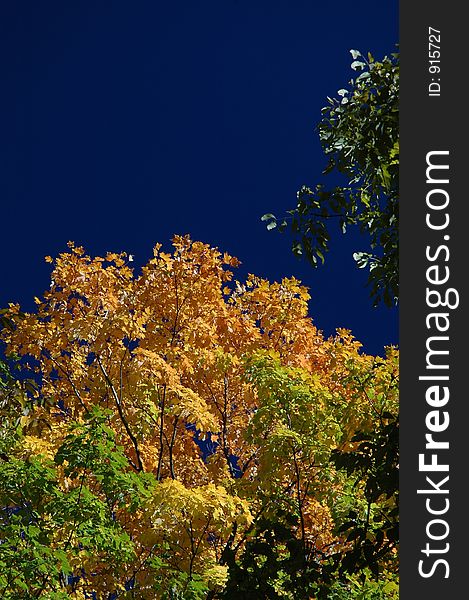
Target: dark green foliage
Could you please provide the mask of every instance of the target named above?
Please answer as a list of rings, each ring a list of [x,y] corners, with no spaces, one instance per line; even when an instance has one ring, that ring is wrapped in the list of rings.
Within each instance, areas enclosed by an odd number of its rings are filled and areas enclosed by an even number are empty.
[[[320,574],[319,565],[316,561],[309,561],[305,555],[303,545],[296,533],[299,525],[299,517],[292,511],[278,510],[273,515],[259,519],[251,538],[247,543],[240,560],[236,561],[232,555],[227,556],[230,576],[227,587],[223,595],[227,600],[256,600],[260,598],[275,600],[287,597],[293,597],[299,600],[310,598],[314,583]]]
[[[399,76],[398,55],[394,54],[377,62],[369,53],[366,59],[357,50],[352,50],[353,61],[351,67],[360,74],[349,82],[349,89],[338,90],[338,98],[328,98],[328,105],[322,109],[322,117],[318,127],[322,147],[329,160],[324,174],[335,173],[346,183],[327,189],[322,183],[312,187],[303,186],[297,194],[298,204],[281,222],[272,214],[262,216],[268,229],[291,230],[294,236],[292,251],[299,256],[305,256],[314,267],[322,262],[329,247],[331,221],[337,223],[344,234],[350,225],[356,225],[368,238],[369,249],[355,251],[354,258],[359,268],[368,267],[371,292],[375,305],[382,300],[389,306],[398,302],[398,175],[399,165],[398,108]]]
[[[352,440],[357,443],[356,449],[350,452],[342,452],[337,450],[332,453],[332,461],[338,469],[344,470],[349,478],[356,478],[356,486],[363,487],[367,505],[365,511],[351,510],[346,519],[339,527],[338,532],[347,536],[347,541],[351,542],[351,548],[334,557],[334,561],[340,575],[362,571],[367,567],[376,578],[380,575],[380,565],[386,564],[391,571],[397,569],[397,551],[399,535],[399,472],[398,468],[399,448],[399,423],[398,416],[384,413],[379,429],[371,433],[358,432]]]

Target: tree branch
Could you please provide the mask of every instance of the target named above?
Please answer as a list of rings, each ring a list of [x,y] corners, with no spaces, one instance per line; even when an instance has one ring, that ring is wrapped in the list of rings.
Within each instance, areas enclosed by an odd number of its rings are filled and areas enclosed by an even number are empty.
[[[137,440],[131,430],[127,420],[123,412],[122,406],[119,397],[111,380],[106,370],[103,365],[99,355],[97,355],[97,361],[99,365],[101,371],[110,389],[116,404],[119,416],[130,439],[133,445],[136,454],[137,464],[136,471],[143,471],[143,466]]]

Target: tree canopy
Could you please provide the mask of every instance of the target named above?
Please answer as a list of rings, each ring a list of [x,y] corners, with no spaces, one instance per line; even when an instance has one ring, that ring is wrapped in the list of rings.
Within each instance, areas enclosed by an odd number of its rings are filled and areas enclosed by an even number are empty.
[[[273,284],[252,274],[243,283],[232,278],[238,260],[208,245],[175,236],[173,253],[164,252],[159,243],[142,271],[135,274],[125,253],[91,257],[73,243],[52,262],[51,287],[36,301],[37,311],[26,314],[15,304],[3,312],[3,336],[10,367],[3,363],[0,392],[0,593],[5,599],[164,598],[204,599],[265,598],[397,598],[396,465],[383,440],[397,417],[398,354],[389,347],[385,358],[366,355],[349,331],[343,330],[326,340],[308,315],[308,290],[292,277]]]
[[[351,50],[353,61],[350,67],[359,74],[350,80],[347,87],[339,90],[336,97],[328,97],[318,127],[319,137],[328,162],[323,174],[333,174],[338,184],[330,188],[321,183],[311,187],[304,185],[297,193],[297,206],[280,219],[270,213],[263,216],[268,228],[283,231],[288,228],[293,234],[292,251],[299,256],[304,256],[315,266],[324,262],[324,256],[329,248],[331,221],[336,221],[344,234],[350,226],[357,226],[368,238],[369,248],[357,250],[353,256],[359,268],[369,268],[369,284],[375,305],[381,301],[390,306],[398,302],[398,177],[399,161],[399,69],[398,54],[392,54],[377,62],[369,52],[366,58],[357,50]]]

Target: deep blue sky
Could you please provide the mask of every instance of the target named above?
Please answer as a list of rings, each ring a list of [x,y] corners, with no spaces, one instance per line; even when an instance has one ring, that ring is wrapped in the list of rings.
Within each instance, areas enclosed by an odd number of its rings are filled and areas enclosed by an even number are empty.
[[[68,239],[83,244],[88,252],[100,255],[108,250],[133,252],[138,265],[146,262],[156,241],[168,248],[173,234],[190,234],[240,258],[239,278],[250,272],[274,280],[295,274],[311,289],[310,312],[317,326],[328,336],[338,327],[349,327],[370,353],[381,353],[385,344],[397,343],[397,310],[372,309],[363,272],[356,269],[351,254],[362,242],[337,235],[324,267],[316,271],[290,254],[291,237],[267,232],[259,217],[268,211],[280,215],[294,205],[299,186],[321,182],[325,160],[314,129],[327,95],[333,95],[350,80],[350,48],[371,52],[377,57],[394,51],[398,36],[398,2],[370,0],[323,2],[298,0],[113,1],[73,2],[1,2],[0,11],[1,96],[0,103],[1,281],[0,307],[12,300],[31,310],[33,297],[48,288],[50,267],[42,258],[65,250]]]

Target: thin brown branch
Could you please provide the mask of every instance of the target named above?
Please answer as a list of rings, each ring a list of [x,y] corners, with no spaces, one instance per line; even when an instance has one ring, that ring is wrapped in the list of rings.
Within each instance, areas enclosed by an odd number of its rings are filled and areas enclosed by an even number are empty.
[[[69,382],[75,395],[86,412],[89,413],[89,409],[88,407],[82,398],[77,388],[68,372],[64,368],[58,361],[53,358],[50,352],[46,352],[46,357],[48,354],[48,357],[53,363],[65,376]]]
[[[163,392],[161,402],[160,413],[159,436],[159,452],[157,468],[156,479],[159,481],[161,478],[162,463],[163,459],[164,445],[164,415],[166,395],[166,384],[163,387]]]
[[[116,404],[119,416],[130,439],[133,445],[136,454],[137,464],[137,471],[143,471],[143,466],[137,440],[135,436],[131,430],[127,420],[123,412],[122,406],[119,397],[113,384],[98,354],[97,357],[97,361],[99,365],[101,371],[108,385]]]

